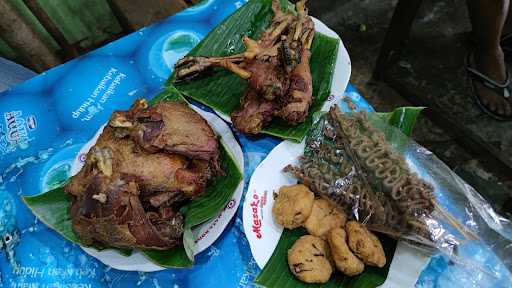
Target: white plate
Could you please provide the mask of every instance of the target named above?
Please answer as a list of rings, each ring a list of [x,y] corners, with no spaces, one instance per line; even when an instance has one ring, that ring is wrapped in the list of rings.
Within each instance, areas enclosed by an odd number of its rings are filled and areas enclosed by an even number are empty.
[[[312,16],[315,26],[315,30],[320,33],[324,34],[330,37],[338,39],[340,42],[337,58],[333,75],[333,79],[331,87],[331,95],[341,95],[344,93],[349,81],[351,73],[351,61],[347,50],[338,34],[332,30],[319,20],[313,17]],[[332,105],[337,100],[333,97],[329,97],[329,98],[324,104],[322,110],[327,111]],[[225,120],[231,123],[230,116],[222,113],[222,112],[215,110],[218,115]]]
[[[242,180],[236,189],[232,198],[221,212],[213,219],[194,228],[193,233],[196,238],[196,254],[200,253],[210,246],[219,237],[235,214],[240,202],[243,191],[244,181]],[[98,251],[94,249],[82,247],[85,252],[101,261],[103,263],[119,270],[132,271],[150,272],[163,270],[164,268],[153,263],[142,254],[136,250],[130,257],[125,257],[112,250]],[[205,119],[217,134],[222,136],[221,141],[232,155],[241,171],[244,171],[244,162],[243,153],[240,147],[228,125],[216,115],[202,110],[196,107],[190,106]],[[74,175],[80,171],[84,164],[86,154],[95,143],[103,130],[103,125],[96,134],[81,150],[75,159],[71,169],[71,174]]]
[[[285,141],[272,150],[263,162],[255,170],[249,184],[243,208],[243,226],[254,258],[260,268],[264,267],[272,255],[282,234],[283,227],[275,222],[272,215],[272,208],[274,201],[272,194],[278,191],[281,186],[297,184],[297,180],[281,170],[289,164],[298,164],[297,160],[303,153],[305,144]],[[414,248],[399,241],[386,281],[381,287],[414,287],[419,275],[428,262],[429,256]]]

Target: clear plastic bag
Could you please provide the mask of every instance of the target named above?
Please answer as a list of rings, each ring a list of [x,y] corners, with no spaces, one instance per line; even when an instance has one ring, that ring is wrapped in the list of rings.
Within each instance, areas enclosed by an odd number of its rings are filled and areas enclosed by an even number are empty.
[[[432,153],[419,145],[400,132],[397,128],[390,126],[374,113],[356,112],[344,114],[336,107],[320,119],[306,140],[305,152],[298,166],[290,166],[284,169],[306,184],[316,193],[343,207],[355,219],[366,224],[369,229],[386,234],[395,238],[405,240],[416,246],[437,248],[442,252],[454,263],[495,280],[502,279],[511,279],[512,257],[512,223],[507,219],[497,214],[486,200],[460,178]],[[489,257],[474,257],[483,251],[497,257],[501,263],[490,265]]]

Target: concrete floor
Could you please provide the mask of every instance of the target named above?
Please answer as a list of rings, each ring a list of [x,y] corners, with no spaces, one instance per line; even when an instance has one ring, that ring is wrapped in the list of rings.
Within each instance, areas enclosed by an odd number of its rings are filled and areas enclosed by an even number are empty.
[[[415,22],[410,44],[403,57],[395,66],[394,70],[406,71],[406,74],[392,72],[387,78],[392,77],[394,82],[412,84],[407,87],[413,90],[420,88],[431,97],[425,99],[436,102],[432,97],[443,95],[451,91],[454,101],[445,104],[462,113],[474,105],[463,85],[455,84],[456,88],[451,88],[448,84],[463,83],[464,73],[460,60],[465,53],[465,39],[470,29],[464,0],[425,0]],[[309,0],[310,13],[324,22],[341,36],[351,56],[353,73],[351,81],[362,93],[367,100],[379,111],[389,111],[396,107],[413,105],[410,97],[404,97],[386,83],[373,81],[371,77],[377,56],[397,0]],[[441,128],[424,116],[420,119],[413,136],[415,140],[433,152],[453,169],[460,171],[460,175],[471,184],[480,188],[480,193],[490,199],[498,209],[507,203],[512,183],[511,172],[488,165],[487,153],[478,153],[460,146],[460,136],[454,135],[449,127]],[[502,137],[504,126],[491,121],[487,121],[486,133]],[[490,185],[478,185],[482,182],[499,183],[498,188],[486,189]],[[437,50],[425,52],[425,47],[437,47]],[[450,59],[456,59],[452,65],[442,65]],[[503,145],[511,145],[512,141],[506,143],[506,137],[502,141]],[[510,122],[507,130],[512,133]],[[432,68],[432,61],[438,66]],[[471,110],[473,114],[479,111]],[[508,156],[512,157],[512,150]]]

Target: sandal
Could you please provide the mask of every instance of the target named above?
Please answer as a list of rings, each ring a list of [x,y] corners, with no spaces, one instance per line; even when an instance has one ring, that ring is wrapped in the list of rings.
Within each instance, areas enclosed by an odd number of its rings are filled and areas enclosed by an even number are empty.
[[[471,82],[472,92],[473,97],[480,109],[494,119],[501,121],[512,121],[512,115],[508,116],[504,116],[492,111],[484,105],[477,92],[475,81],[482,83],[485,87],[493,91],[498,95],[502,95],[503,98],[508,99],[512,96],[512,79],[510,74],[507,69],[507,79],[504,84],[500,84],[490,78],[477,70],[472,66],[473,60],[473,53],[468,53],[465,60],[465,67]]]

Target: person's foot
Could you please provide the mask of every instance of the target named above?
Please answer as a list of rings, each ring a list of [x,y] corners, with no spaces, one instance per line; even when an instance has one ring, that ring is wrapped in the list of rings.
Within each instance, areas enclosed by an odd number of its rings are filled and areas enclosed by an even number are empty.
[[[500,47],[495,51],[475,51],[474,60],[475,69],[496,82],[501,84],[506,82],[507,78],[506,67],[505,65],[503,52]],[[495,91],[490,89],[481,82],[475,81],[475,86],[476,92],[482,103],[487,109],[496,114],[503,117],[512,117],[512,94],[510,97],[506,98]]]

